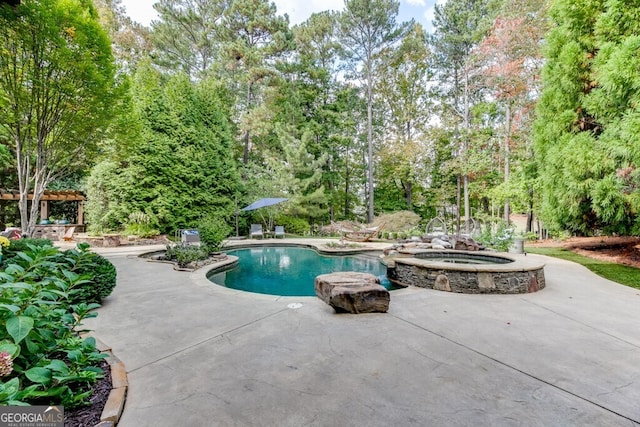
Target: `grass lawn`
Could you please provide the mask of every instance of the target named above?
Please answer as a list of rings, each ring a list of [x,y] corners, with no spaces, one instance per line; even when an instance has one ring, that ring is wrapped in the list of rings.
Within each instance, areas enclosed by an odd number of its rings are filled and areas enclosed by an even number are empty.
[[[560,248],[527,247],[526,252],[549,256],[558,258],[578,263],[586,267],[593,272],[609,280],[628,286],[635,288],[640,289],[640,269],[632,267],[609,262],[601,261],[580,255],[568,250]]]

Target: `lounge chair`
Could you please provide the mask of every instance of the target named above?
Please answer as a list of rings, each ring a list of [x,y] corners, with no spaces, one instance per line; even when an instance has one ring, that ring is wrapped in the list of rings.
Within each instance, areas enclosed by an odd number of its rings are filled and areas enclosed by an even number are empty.
[[[385,223],[384,222],[376,227],[374,227],[351,229],[344,227],[340,226],[339,224],[333,223],[336,228],[340,233],[343,239],[359,242],[366,242],[372,239],[377,237],[380,232],[384,227]]]
[[[285,236],[284,226],[275,226],[274,236],[275,238],[280,237],[284,238]]]
[[[21,229],[13,227],[8,227],[4,230],[0,234],[1,235],[9,239],[20,239],[21,237]]]
[[[262,224],[251,224],[250,234],[250,238],[258,237],[263,238],[264,236],[262,226]]]
[[[62,240],[68,242],[73,241],[73,235],[75,231],[75,226],[73,226],[68,228],[62,238]]]

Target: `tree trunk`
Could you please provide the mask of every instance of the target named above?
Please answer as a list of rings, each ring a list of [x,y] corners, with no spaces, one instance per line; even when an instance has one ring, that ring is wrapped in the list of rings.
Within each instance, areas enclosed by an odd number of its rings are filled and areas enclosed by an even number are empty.
[[[350,172],[348,159],[349,157],[349,150],[347,149],[345,158],[347,159],[345,162],[345,184],[344,195],[345,193],[344,200],[344,217],[347,218],[349,217],[349,202],[350,180]]]
[[[529,207],[527,215],[527,220],[526,231],[529,232],[533,232],[533,222],[534,218],[533,205],[534,204],[533,197],[534,191],[532,187],[530,187],[528,192],[529,194]]]
[[[249,160],[250,142],[250,129],[246,129],[244,137],[243,164],[247,165]],[[251,109],[252,93],[252,83],[249,83],[247,90],[247,103],[246,112],[248,115]]]
[[[508,99],[506,103],[505,120],[505,128],[504,151],[504,157],[505,162],[504,167],[504,181],[507,185],[510,177],[510,143],[511,112],[510,103]],[[510,202],[508,196],[505,200],[504,209],[504,219],[507,224],[511,223],[510,222]]]
[[[464,153],[466,154],[469,148],[470,123],[469,88],[469,76],[468,71],[465,66],[464,83],[464,127],[465,131],[464,138]],[[470,213],[469,190],[469,177],[466,172],[464,175],[464,197],[465,219],[465,233],[470,234]],[[458,226],[458,234],[460,233],[460,229]]]
[[[407,210],[412,211],[413,211],[412,192],[413,186],[412,182],[408,181],[402,186],[404,187],[406,204],[407,204]]]
[[[368,210],[367,221],[369,224],[373,222],[374,214],[374,200],[373,177],[373,146],[372,123],[372,85],[373,85],[370,67],[368,70],[367,95],[367,130],[368,154],[367,158],[368,164]]]
[[[457,182],[456,205],[456,234],[459,235],[460,233],[461,223],[460,219],[461,201],[461,176],[462,175],[458,174],[457,178]],[[446,209],[445,211],[445,218],[446,216]]]

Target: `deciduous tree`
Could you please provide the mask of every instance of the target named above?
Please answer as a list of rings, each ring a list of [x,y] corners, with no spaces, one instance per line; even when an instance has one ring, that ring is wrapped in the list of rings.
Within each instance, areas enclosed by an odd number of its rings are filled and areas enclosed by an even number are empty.
[[[515,187],[510,181],[514,150],[521,153],[523,162],[532,162],[532,149],[528,138],[532,113],[540,91],[540,73],[543,62],[541,45],[544,35],[548,29],[547,18],[547,0],[517,0],[504,2],[490,31],[476,50],[477,60],[488,88],[492,91],[492,95],[503,108],[504,125],[502,149],[502,161],[504,173],[504,184],[501,193],[504,200],[504,221],[509,222],[511,196],[517,196],[508,190]],[[523,187],[528,187],[525,192],[518,195],[522,198],[529,200],[529,230],[531,226],[533,203],[533,181],[527,184],[521,183]],[[517,177],[525,178],[521,170]]]
[[[21,226],[25,235],[31,235],[37,222],[41,196],[49,183],[79,168],[84,168],[90,162],[101,131],[111,118],[115,93],[114,86],[115,67],[108,36],[99,24],[97,14],[90,2],[78,0],[48,0],[36,1],[26,0],[16,7],[0,6],[0,95],[6,102],[1,105],[0,121],[3,131],[0,135],[3,144],[9,146],[14,156],[20,194]],[[32,191],[33,200],[29,208],[28,196]]]
[[[416,24],[402,39],[398,46],[391,47],[381,55],[376,78],[376,90],[379,101],[383,106],[384,134],[384,147],[380,150],[381,162],[386,162],[387,166],[381,175],[388,184],[384,190],[380,189],[379,193],[389,194],[396,187],[400,188],[405,203],[397,209],[413,210],[414,194],[419,186],[427,182],[426,171],[429,165],[427,140],[424,136],[425,127],[432,114],[428,89],[432,72],[429,66],[429,52],[426,35],[421,25]]]

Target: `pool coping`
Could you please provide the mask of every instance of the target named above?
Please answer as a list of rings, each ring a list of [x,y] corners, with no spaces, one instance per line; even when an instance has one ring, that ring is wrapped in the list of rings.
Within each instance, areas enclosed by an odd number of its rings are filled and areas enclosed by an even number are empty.
[[[544,268],[545,263],[524,257],[517,258],[505,255],[492,253],[486,256],[490,257],[508,259],[513,262],[498,264],[474,264],[452,263],[434,261],[427,258],[415,258],[415,254],[419,253],[444,254],[453,254],[481,256],[483,254],[473,251],[462,251],[448,250],[448,251],[424,249],[420,251],[415,251],[410,255],[391,256],[387,257],[388,263],[397,263],[421,267],[427,266],[449,271],[482,272],[521,272],[537,270]]]
[[[249,248],[259,246],[292,247],[303,247],[315,250],[320,254],[339,255],[348,255],[369,252],[378,252],[382,253],[384,249],[364,246],[355,248],[332,248],[322,247],[326,242],[322,242],[317,245],[310,243],[298,243],[282,241],[274,241],[275,239],[268,240],[256,240],[250,243],[246,240],[240,241],[236,241],[239,243],[228,244],[223,247],[222,250],[229,250]]]

